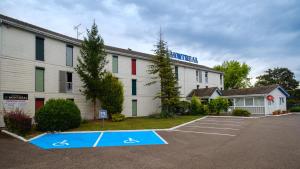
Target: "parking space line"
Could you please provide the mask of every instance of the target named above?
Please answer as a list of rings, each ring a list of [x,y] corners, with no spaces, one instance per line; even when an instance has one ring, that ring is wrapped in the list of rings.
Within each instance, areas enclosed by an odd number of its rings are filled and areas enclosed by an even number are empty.
[[[168,144],[168,142],[163,138],[155,131],[152,131],[155,135],[161,139],[165,144]]]
[[[189,125],[184,127],[192,127],[199,128],[210,129],[214,129],[227,130],[239,130],[241,129],[230,128],[226,128],[212,127],[205,127],[194,125]]]
[[[237,135],[235,135],[222,133],[216,133],[202,132],[193,131],[183,130],[179,130],[175,129],[177,130],[173,130],[171,131],[182,132],[190,133],[203,134],[214,135],[225,136],[229,136],[233,137]]]
[[[242,125],[234,124],[228,124],[214,123],[204,123],[200,122],[202,123],[195,123],[197,124],[201,124],[199,125],[203,124],[214,125],[222,125],[235,126],[240,126]]]
[[[218,120],[212,120],[206,119],[202,121],[205,122],[218,122],[231,123],[235,123],[240,124],[244,122],[234,121]]]
[[[96,141],[93,146],[94,147],[96,147],[102,137],[104,133],[105,132],[101,132],[101,133]]]

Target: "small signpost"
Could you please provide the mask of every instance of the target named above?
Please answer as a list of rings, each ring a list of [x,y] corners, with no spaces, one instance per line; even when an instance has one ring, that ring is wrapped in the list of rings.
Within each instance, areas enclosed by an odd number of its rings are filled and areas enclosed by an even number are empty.
[[[99,112],[99,119],[102,119],[102,127],[104,130],[104,119],[107,119],[108,118],[107,111],[108,110],[100,109]]]

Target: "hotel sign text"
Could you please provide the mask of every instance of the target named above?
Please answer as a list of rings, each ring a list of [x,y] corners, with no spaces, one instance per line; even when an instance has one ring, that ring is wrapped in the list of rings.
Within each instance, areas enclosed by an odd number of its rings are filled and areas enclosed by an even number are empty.
[[[194,57],[183,54],[178,53],[174,52],[170,52],[170,54],[171,58],[180,60],[194,63],[198,63],[198,61],[197,57]]]

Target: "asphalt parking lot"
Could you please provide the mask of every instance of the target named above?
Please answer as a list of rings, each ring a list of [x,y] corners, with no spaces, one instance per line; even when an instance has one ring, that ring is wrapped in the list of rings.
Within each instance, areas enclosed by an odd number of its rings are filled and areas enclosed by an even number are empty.
[[[171,131],[158,131],[158,134],[164,138],[168,143],[167,145],[151,145],[145,146],[85,148],[75,149],[43,150],[32,145],[10,137],[2,133],[0,135],[0,164],[1,168],[84,168],[187,168],[205,168],[240,169],[261,168],[296,169],[300,168],[300,115],[288,115],[277,117],[266,117],[254,119],[224,118],[215,118],[209,117],[177,128]]]

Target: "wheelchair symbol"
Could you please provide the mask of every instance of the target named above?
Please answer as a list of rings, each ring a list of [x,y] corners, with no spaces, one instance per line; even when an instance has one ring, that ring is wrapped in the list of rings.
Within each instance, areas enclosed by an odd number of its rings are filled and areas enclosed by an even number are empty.
[[[128,144],[139,143],[140,141],[132,139],[133,138],[128,138],[128,140],[126,140],[122,141],[126,144]]]
[[[54,143],[51,145],[56,146],[67,146],[70,144],[66,141],[68,140],[62,140],[64,141]]]

